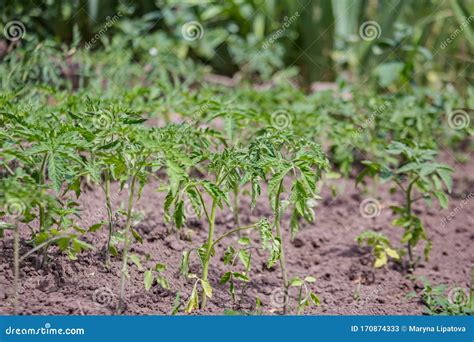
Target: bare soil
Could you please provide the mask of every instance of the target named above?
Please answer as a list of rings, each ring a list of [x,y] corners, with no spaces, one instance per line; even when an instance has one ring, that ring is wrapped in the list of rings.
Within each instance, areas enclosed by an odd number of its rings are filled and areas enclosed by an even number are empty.
[[[400,266],[393,262],[381,269],[374,269],[370,249],[356,246],[355,237],[364,230],[371,229],[382,232],[389,236],[396,247],[401,247],[398,242],[402,233],[401,229],[390,225],[394,217],[389,207],[402,199],[400,194],[390,195],[387,187],[370,184],[365,192],[355,188],[354,181],[337,180],[332,183],[339,193],[334,198],[328,188],[323,189],[322,199],[316,208],[316,221],[311,224],[305,223],[297,238],[291,243],[288,231],[289,217],[285,217],[284,224],[286,236],[285,245],[290,277],[311,275],[318,279],[311,288],[321,298],[321,306],[307,309],[304,313],[315,315],[420,315],[424,305],[417,299],[407,299],[406,294],[420,286],[419,282],[409,280]],[[94,234],[87,234],[86,241],[98,247],[95,251],[83,252],[75,262],[52,248],[50,260],[44,268],[36,268],[36,257],[32,256],[23,263],[21,269],[20,315],[113,315],[117,305],[121,262],[119,257],[114,257],[110,272],[104,268],[101,247],[105,244],[107,232],[105,227]],[[145,260],[147,253],[151,258],[143,264],[148,268],[158,261],[167,265],[165,273],[169,280],[171,290],[163,290],[156,283],[148,293],[143,286],[143,272],[131,265],[127,289],[125,315],[157,315],[170,314],[178,291],[184,304],[194,284],[179,275],[178,269],[182,252],[188,245],[197,246],[206,239],[207,231],[203,221],[193,220],[184,231],[170,232],[165,224],[162,209],[164,194],[156,191],[159,185],[155,182],[146,186],[136,209],[144,213],[144,218],[136,227],[144,239],[142,244],[134,242],[131,252]],[[474,199],[465,200],[474,190],[474,163],[471,158],[466,164],[457,164],[449,154],[445,152],[444,161],[455,168],[454,187],[448,210],[440,210],[437,206],[429,207],[417,202],[416,211],[422,218],[429,236],[433,241],[433,248],[429,262],[422,261],[413,274],[426,276],[435,284],[442,283],[469,288],[470,268],[474,265]],[[215,291],[206,311],[197,314],[223,314],[226,308],[250,314],[255,313],[255,297],[261,298],[262,305],[258,314],[281,314],[281,278],[278,264],[270,270],[266,268],[266,252],[255,250],[252,256],[251,281],[242,293],[240,283],[236,303],[232,302],[227,286],[218,284],[220,277],[228,269],[220,260],[226,247],[237,242],[236,236],[226,238],[220,244],[212,261],[209,278]],[[12,314],[11,295],[12,273],[12,236],[7,234],[0,244],[0,314]],[[88,190],[80,198],[83,211],[83,225],[87,226],[106,218],[102,193]],[[252,213],[249,209],[249,200],[244,197],[241,204],[243,224],[256,221],[261,216],[272,217],[263,198]],[[380,214],[373,218],[363,217],[359,210],[360,203],[367,198],[376,198],[381,205]],[[219,214],[217,221],[218,236],[234,227],[232,213]],[[124,201],[125,191],[119,193],[118,186],[114,185],[112,195],[115,210]],[[21,255],[30,249],[24,235],[21,242]],[[191,270],[199,274],[199,262],[192,258]],[[455,216],[443,226],[443,220],[451,211]],[[258,246],[258,235],[255,231],[249,235]],[[422,255],[422,246],[414,251],[416,255]],[[296,302],[293,293],[290,306]]]

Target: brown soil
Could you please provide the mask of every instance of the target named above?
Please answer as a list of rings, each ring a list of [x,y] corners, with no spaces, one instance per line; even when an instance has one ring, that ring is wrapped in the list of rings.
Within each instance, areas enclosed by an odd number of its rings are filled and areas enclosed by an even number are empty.
[[[332,182],[339,192],[335,199],[328,189],[323,190],[323,198],[316,208],[317,216],[314,224],[304,224],[295,241],[290,243],[287,232],[285,243],[290,277],[311,275],[318,279],[311,288],[321,299],[321,307],[306,309],[306,314],[354,315],[365,314],[386,315],[421,314],[424,306],[416,299],[407,299],[405,294],[417,288],[417,283],[407,279],[406,275],[397,264],[390,262],[387,268],[373,270],[370,250],[356,246],[355,237],[366,228],[384,232],[398,248],[401,229],[390,225],[393,217],[389,206],[401,200],[400,195],[390,195],[385,185],[376,189],[370,183],[367,192],[355,188],[353,180]],[[102,253],[99,247],[96,251],[83,252],[75,262],[52,249],[50,262],[42,269],[36,268],[35,256],[28,259],[21,266],[20,314],[28,315],[100,315],[114,314],[117,303],[120,277],[120,258],[113,258],[112,270],[106,271],[102,262]],[[145,214],[142,222],[136,228],[144,238],[143,245],[135,241],[131,251],[145,259],[145,255],[150,254],[150,261],[143,263],[149,268],[156,262],[165,263],[168,267],[165,273],[169,280],[171,290],[164,290],[155,284],[149,292],[144,290],[142,272],[132,265],[126,295],[126,315],[170,314],[177,292],[181,292],[181,301],[185,302],[192,288],[192,281],[181,278],[178,269],[182,252],[190,244],[195,247],[206,239],[206,225],[198,221],[188,225],[188,230],[176,233],[168,232],[162,214],[163,194],[155,191],[159,184],[153,182],[145,188],[137,209]],[[420,215],[433,242],[433,248],[429,262],[423,262],[415,271],[415,275],[424,275],[436,284],[441,283],[468,288],[470,269],[474,263],[474,226],[474,211],[472,198],[459,209],[463,199],[474,190],[474,163],[471,159],[467,164],[457,164],[447,155],[444,161],[455,168],[454,189],[450,199],[449,210],[440,210],[435,206],[429,208],[418,202],[416,209]],[[219,278],[228,269],[220,260],[227,245],[236,243],[236,237],[228,237],[220,244],[213,259],[209,276],[214,289],[213,297],[209,302],[206,314],[223,314],[226,308],[251,313],[255,311],[255,297],[261,298],[263,314],[282,312],[279,306],[281,277],[278,265],[269,271],[265,265],[267,254],[261,251],[253,252],[251,280],[243,294],[238,291],[237,303],[233,304],[226,285],[219,285]],[[7,234],[0,249],[0,314],[13,314],[10,300],[12,277],[12,237]],[[106,217],[102,193],[86,191],[80,199],[84,212],[83,219],[90,225]],[[242,201],[242,223],[254,222],[261,216],[271,217],[263,199],[252,213],[248,210],[248,198]],[[359,211],[359,205],[365,198],[376,198],[382,205],[381,214],[374,218],[364,218]],[[216,223],[219,235],[234,227],[232,214],[221,212]],[[87,241],[95,246],[103,246],[106,239],[106,228],[87,236]],[[115,192],[113,207],[117,208],[124,199],[124,194]],[[456,207],[457,215],[443,227],[441,222]],[[198,260],[192,259],[191,271],[199,273]],[[22,239],[22,255],[29,250],[26,241]],[[286,233],[290,219],[286,216],[283,226]],[[258,244],[258,234],[252,232],[251,236]],[[421,247],[414,252],[421,256]],[[190,237],[192,242],[184,241]]]

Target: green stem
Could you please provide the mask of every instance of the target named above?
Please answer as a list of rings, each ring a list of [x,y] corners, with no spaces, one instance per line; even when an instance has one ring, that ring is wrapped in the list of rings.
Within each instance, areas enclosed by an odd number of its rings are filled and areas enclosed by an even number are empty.
[[[279,186],[275,200],[275,211],[276,215],[275,220],[276,234],[281,243],[280,259],[280,263],[283,283],[284,295],[285,296],[284,301],[283,314],[286,314],[287,309],[288,297],[288,280],[286,266],[286,262],[281,231],[280,222],[280,202],[279,200],[282,188],[283,180],[279,185]]]
[[[20,262],[19,253],[19,233],[18,222],[15,222],[14,239],[14,274],[13,289],[14,295],[13,293],[14,302],[13,300],[14,314],[18,314],[19,296],[19,266]]]
[[[38,203],[39,209],[39,224],[40,232],[43,232],[45,229],[45,209],[42,203]],[[45,170],[48,154],[46,153],[43,157],[39,177],[39,184],[42,186],[45,182]]]
[[[253,224],[251,225],[250,225],[233,229],[229,231],[222,235],[214,241],[212,247],[213,247],[223,239],[226,237],[235,233],[238,232],[245,230],[256,228],[257,224]]]
[[[125,227],[125,236],[124,247],[122,257],[122,266],[121,275],[120,290],[118,307],[118,311],[121,312],[123,308],[125,294],[125,290],[126,280],[128,276],[128,254],[130,242],[130,235],[131,219],[133,207],[133,204],[135,193],[136,173],[132,178],[130,182],[130,186],[128,202],[127,211],[127,217]]]
[[[110,171],[106,170],[104,175],[105,177],[105,196],[106,204],[108,219],[108,237],[105,249],[105,265],[107,269],[110,268],[110,250],[111,240],[113,232],[113,216],[110,197],[110,177],[109,172]]]
[[[407,189],[406,192],[406,213],[409,218],[412,216],[412,200],[411,195],[412,189],[415,183],[418,179],[418,177],[417,177],[409,184]],[[414,267],[413,255],[410,241],[408,241],[407,246],[407,250],[409,258],[409,263],[408,268],[411,269]]]
[[[207,249],[205,257],[201,280],[208,282],[208,273],[211,254],[214,243],[213,243],[215,224],[215,218],[217,205],[217,201],[213,201],[209,221],[209,227],[207,243]],[[207,299],[206,294],[202,291],[201,309],[205,309]]]
[[[234,223],[236,227],[239,227],[240,225],[240,216],[239,197],[239,189],[238,185],[236,185],[233,190],[233,209]]]

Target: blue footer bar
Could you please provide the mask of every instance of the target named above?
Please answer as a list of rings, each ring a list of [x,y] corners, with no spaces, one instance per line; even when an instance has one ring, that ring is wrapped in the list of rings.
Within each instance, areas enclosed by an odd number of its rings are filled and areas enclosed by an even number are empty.
[[[93,342],[150,341],[177,342],[186,341],[198,342],[202,341],[209,342],[219,341],[230,342],[238,341],[253,342],[282,342],[316,341],[320,342],[347,341],[425,341],[474,342],[474,317],[470,316],[323,316],[286,317],[274,316],[150,316],[0,316],[0,342],[17,341],[82,341]]]

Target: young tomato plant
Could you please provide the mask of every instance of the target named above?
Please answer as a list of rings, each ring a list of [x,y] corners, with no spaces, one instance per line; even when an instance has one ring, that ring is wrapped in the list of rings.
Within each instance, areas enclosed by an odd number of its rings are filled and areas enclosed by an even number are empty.
[[[407,269],[412,270],[419,261],[419,257],[415,259],[413,249],[422,240],[426,241],[424,249],[424,258],[428,259],[432,244],[426,233],[423,223],[413,210],[413,204],[419,200],[424,199],[429,205],[434,197],[442,208],[447,208],[448,198],[446,191],[451,192],[452,188],[452,170],[449,166],[435,162],[436,151],[418,145],[412,142],[392,142],[385,151],[394,157],[391,162],[386,165],[370,161],[363,161],[366,167],[358,177],[357,182],[361,181],[366,176],[374,177],[379,174],[383,182],[391,181],[403,195],[404,201],[402,205],[390,207],[398,217],[393,221],[394,225],[404,228],[404,232],[401,243],[406,245],[408,257]]]
[[[88,159],[83,171],[78,176],[72,187],[76,192],[76,194],[80,194],[80,183],[83,176],[87,176],[95,183],[99,185],[105,196],[105,204],[107,215],[108,238],[104,249],[105,253],[104,262],[106,268],[110,268],[110,258],[111,254],[118,255],[116,248],[112,243],[112,237],[115,232],[114,225],[114,218],[115,214],[112,206],[110,189],[112,181],[121,179],[124,168],[124,156],[120,153],[133,134],[133,127],[146,121],[139,114],[117,105],[112,105],[105,107],[93,102],[92,100],[88,100],[86,104],[86,111],[80,116],[70,111],[68,113],[76,127],[80,127],[80,131],[84,138],[88,143],[87,147]],[[90,231],[94,232],[103,226],[102,222],[92,225]]]
[[[273,224],[276,230],[276,238],[281,244],[280,263],[285,297],[283,310],[286,314],[288,299],[289,281],[283,244],[281,224],[282,217],[287,209],[291,210],[290,230],[292,240],[300,230],[300,219],[302,218],[309,222],[314,220],[313,202],[319,198],[317,183],[321,178],[323,171],[327,170],[329,166],[328,160],[322,151],[319,145],[307,139],[298,137],[293,134],[280,131],[269,131],[258,137],[251,145],[251,152],[259,166],[266,172],[270,173],[268,185],[268,193],[270,205],[273,212]],[[281,199],[286,194],[286,200]],[[287,191],[287,184],[291,184]]]
[[[232,298],[234,304],[236,301],[236,281],[247,283],[250,281],[249,275],[251,267],[252,249],[251,243],[249,237],[241,237],[237,242],[240,247],[236,250],[233,246],[229,246],[225,252],[223,258],[224,265],[229,265],[231,269],[223,274],[220,279],[220,284],[229,284],[229,292]],[[237,271],[237,264],[239,260],[245,271]],[[241,290],[242,295],[245,292],[246,286],[244,285]]]
[[[401,258],[397,250],[393,249],[388,238],[383,234],[372,231],[365,231],[356,238],[359,245],[361,245],[365,242],[367,246],[372,247],[373,251],[373,255],[375,259],[374,266],[376,268],[382,267],[387,264],[389,257],[397,261]]]
[[[212,288],[208,280],[210,260],[215,254],[215,246],[225,237],[244,230],[258,229],[262,237],[262,245],[271,251],[273,260],[278,257],[278,249],[273,241],[271,231],[264,220],[242,227],[237,227],[216,238],[215,223],[218,209],[224,210],[224,206],[230,207],[229,193],[239,183],[247,184],[247,179],[254,177],[254,173],[250,172],[251,166],[248,162],[249,158],[246,151],[241,149],[224,149],[221,153],[201,152],[201,156],[196,160],[201,162],[207,169],[207,173],[212,180],[191,177],[185,170],[190,168],[193,164],[185,164],[183,158],[179,163],[167,161],[173,167],[168,169],[174,173],[170,176],[171,182],[165,203],[165,210],[168,218],[172,218],[178,228],[182,227],[186,219],[184,208],[184,201],[188,199],[197,216],[201,217],[203,212],[208,226],[208,237],[206,242],[199,247],[185,252],[183,256],[181,267],[183,274],[188,274],[190,252],[194,251],[198,254],[202,269],[200,278],[193,276],[196,280],[186,311],[191,311],[200,307],[204,310],[206,306],[207,298],[212,296]],[[197,293],[197,283],[201,284],[202,292],[200,306]],[[205,197],[210,199],[209,203],[206,203]],[[258,195],[253,191],[253,198]],[[173,214],[169,215],[172,209]]]
[[[318,306],[320,305],[320,300],[318,296],[313,292],[309,288],[310,284],[314,283],[316,280],[313,276],[307,276],[303,279],[296,277],[292,278],[289,282],[289,287],[294,287],[298,289],[297,303],[296,312],[298,315],[303,314],[305,308],[311,305]]]

